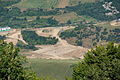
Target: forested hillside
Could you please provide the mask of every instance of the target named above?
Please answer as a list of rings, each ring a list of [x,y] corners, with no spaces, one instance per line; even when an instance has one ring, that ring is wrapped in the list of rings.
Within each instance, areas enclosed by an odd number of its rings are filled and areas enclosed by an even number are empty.
[[[105,1],[95,1],[88,2],[86,1],[85,3],[81,1],[78,0],[78,4],[71,6],[69,5],[64,8],[56,8],[52,7],[51,9],[46,8],[46,9],[38,7],[36,8],[32,8],[22,9],[18,7],[13,5],[14,4],[22,2],[19,0],[12,0],[8,2],[7,0],[5,1],[1,0],[0,3],[4,5],[0,5],[0,25],[3,26],[9,26],[15,28],[37,27],[41,27],[56,26],[69,25],[68,21],[69,23],[71,20],[71,24],[74,25],[77,23],[75,22],[79,23],[79,20],[84,20],[88,21],[90,20],[93,24],[94,20],[99,21],[112,21],[120,18],[120,13],[113,15],[106,15],[107,12],[111,12],[109,11],[104,9],[103,4],[105,4]],[[113,0],[112,5],[119,11],[120,11],[119,2],[119,0],[113,1],[115,0]],[[65,20],[61,25],[61,22],[60,24],[61,20]],[[73,17],[68,14],[69,13],[73,14]],[[65,17],[58,17],[60,16],[64,16],[65,14]],[[108,1],[106,0],[108,2],[110,1],[108,0]],[[37,3],[37,1],[34,2]],[[85,15],[87,17],[84,17]],[[84,18],[82,19],[83,16]]]
[[[84,24],[96,24],[100,22],[104,22],[108,21],[110,22],[119,18],[120,13],[111,15],[106,15],[106,13],[110,12],[103,7],[103,4],[105,4],[105,2],[110,2],[111,0],[105,0],[103,1],[99,0],[87,2],[88,1],[77,1],[78,4],[71,6],[69,5],[64,8],[57,8],[53,7],[50,9],[46,9],[38,7],[39,8],[28,8],[24,10],[23,10],[19,7],[12,5],[17,3],[17,4],[21,2],[20,0],[11,0],[9,4],[6,2],[8,2],[7,0],[5,1],[1,0],[1,3],[4,5],[0,5],[0,25],[4,27],[5,26],[9,26],[12,28],[31,28],[52,27],[68,25],[80,26],[78,27],[71,31],[69,31],[61,33],[61,37],[64,38],[71,38],[72,43],[70,42],[72,44],[82,46],[80,45],[85,46],[89,44],[83,44],[87,42],[82,42],[82,40],[89,40],[90,36],[92,36],[91,40],[92,38],[91,44],[88,45],[91,47],[94,45],[98,45],[96,44],[102,41],[100,40],[108,41],[112,41],[119,42],[119,31],[118,27],[113,29],[114,30],[109,31],[108,27],[104,30],[105,25],[100,25],[101,27],[97,26],[93,26],[89,28],[95,27],[89,32],[86,30],[90,30],[85,28],[83,30],[81,29]],[[113,5],[118,11],[120,10],[119,1],[120,0],[113,1],[115,0],[112,0],[112,7]],[[102,26],[102,32],[97,30],[100,29]],[[83,25],[79,25],[80,23],[84,23]],[[117,33],[113,32],[117,30],[118,31]],[[64,20],[62,23],[59,21]],[[70,0],[70,2],[75,2],[71,0]],[[44,4],[46,3],[47,4],[45,1]],[[84,33],[81,32],[84,31]],[[36,0],[35,3],[37,2]],[[70,13],[71,15],[68,14]],[[77,36],[80,35],[79,37]],[[59,2],[58,0],[57,2]],[[26,3],[28,3],[27,1]],[[112,25],[111,27],[113,27]],[[97,37],[94,37],[95,36]],[[84,37],[86,38],[83,38]],[[114,40],[113,39],[114,37]]]

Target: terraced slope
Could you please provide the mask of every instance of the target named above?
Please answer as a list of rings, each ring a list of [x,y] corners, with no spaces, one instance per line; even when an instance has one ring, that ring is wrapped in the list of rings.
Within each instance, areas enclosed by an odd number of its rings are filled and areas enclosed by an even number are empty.
[[[59,0],[59,3],[57,7],[60,8],[64,8],[69,5],[69,0]]]
[[[80,3],[78,2],[85,3],[96,2],[94,1],[96,0],[69,0],[69,5],[75,5]]]
[[[71,5],[75,5],[79,3],[81,1],[82,3],[89,2],[95,2],[95,0],[22,0],[20,3],[15,4],[15,6],[16,6],[22,9],[31,8],[65,8],[67,6]]]
[[[16,6],[23,9],[26,8],[51,8],[56,6],[59,2],[59,0],[23,0],[19,3],[14,5]]]

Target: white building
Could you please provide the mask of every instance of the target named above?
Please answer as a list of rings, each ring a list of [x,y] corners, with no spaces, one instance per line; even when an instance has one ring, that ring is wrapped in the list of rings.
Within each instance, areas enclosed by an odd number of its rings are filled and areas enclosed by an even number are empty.
[[[5,31],[10,31],[12,29],[9,27],[0,27],[0,32]]]

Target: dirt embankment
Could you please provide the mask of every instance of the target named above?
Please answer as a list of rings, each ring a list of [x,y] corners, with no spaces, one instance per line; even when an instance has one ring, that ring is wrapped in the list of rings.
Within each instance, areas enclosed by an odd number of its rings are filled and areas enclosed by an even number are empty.
[[[88,50],[88,49],[78,46],[71,45],[67,43],[67,41],[60,38],[58,34],[59,32],[65,30],[75,28],[71,26],[72,27],[66,26],[68,27],[63,27],[55,28],[51,27],[49,28],[44,28],[35,30],[38,35],[43,36],[50,36],[55,37],[59,39],[59,42],[55,45],[39,45],[40,49],[35,51],[33,51],[32,50],[31,55],[27,56],[29,58],[39,58],[54,59],[70,59],[79,58],[83,58],[84,53]],[[43,32],[44,30],[48,30],[47,32]]]
[[[110,24],[113,26],[120,26],[120,21],[112,21]]]
[[[47,36],[55,37],[59,39],[58,43],[55,45],[36,45],[39,49],[35,51],[24,52],[22,53],[27,55],[27,58],[38,58],[53,59],[70,59],[79,58],[83,58],[84,53],[88,50],[88,49],[78,46],[71,45],[68,43],[67,42],[67,41],[60,38],[58,34],[59,34],[60,31],[64,31],[65,30],[75,28],[72,26],[67,26],[63,27],[55,27],[41,28],[31,29],[29,30],[34,30],[37,34],[41,36],[44,36],[49,37]],[[13,29],[12,31],[8,32],[1,33],[7,36],[7,39],[5,41],[9,42],[13,42],[15,45],[19,39],[20,40],[26,44],[27,44],[23,39],[21,34],[21,30],[19,29]]]
[[[12,42],[15,46],[17,44],[18,40],[22,41],[23,43],[27,44],[23,39],[21,33],[21,29],[13,29],[10,31],[0,32],[0,35],[4,35],[8,38],[5,39],[6,42]]]

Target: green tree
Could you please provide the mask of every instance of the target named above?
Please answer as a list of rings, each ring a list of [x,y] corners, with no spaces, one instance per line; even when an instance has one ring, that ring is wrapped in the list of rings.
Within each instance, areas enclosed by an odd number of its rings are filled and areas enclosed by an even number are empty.
[[[89,50],[87,54],[86,52],[85,58],[80,62],[74,66],[73,71],[73,80],[120,80],[120,45],[115,45],[115,44],[111,42],[112,43],[110,43],[106,46],[100,46],[95,48],[97,49],[92,49],[90,52]]]
[[[0,80],[38,80],[35,74],[24,67],[23,66],[24,62],[25,64],[26,58],[22,56],[19,54],[18,55],[19,49],[20,48],[16,48],[12,43],[7,43],[2,40],[0,40]]]
[[[36,20],[40,20],[40,17],[38,16],[37,15]]]
[[[70,19],[69,21],[68,19],[67,24],[71,24],[72,23]]]

